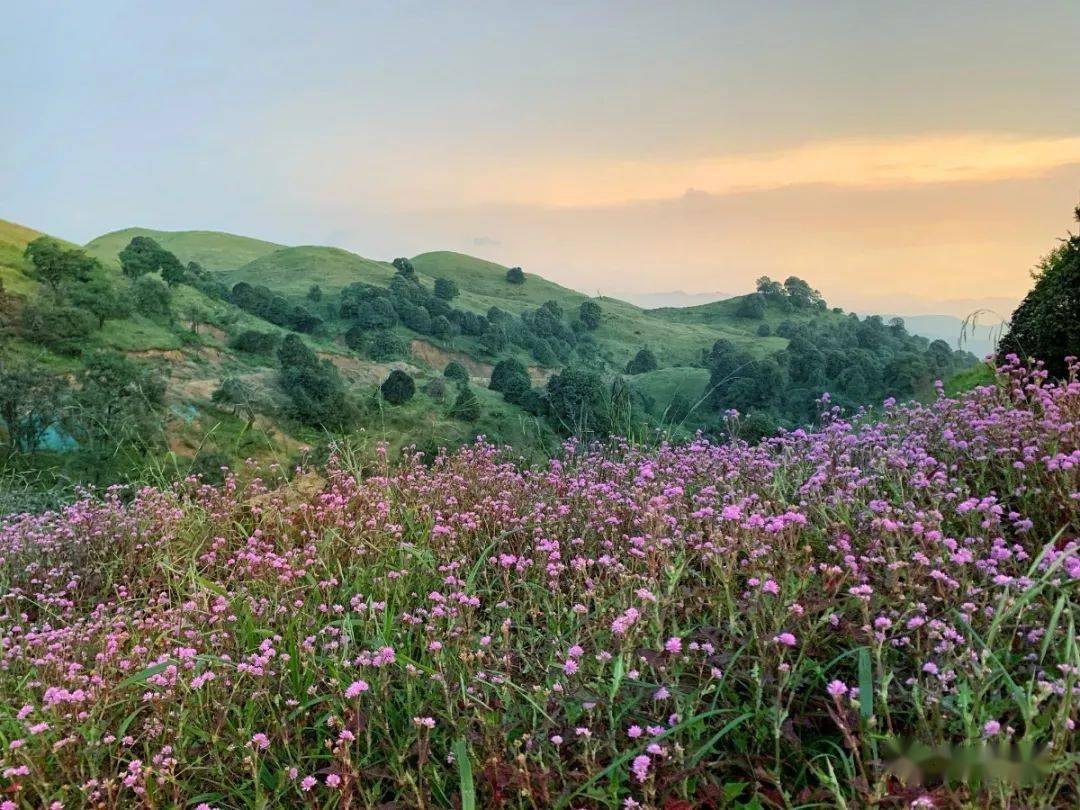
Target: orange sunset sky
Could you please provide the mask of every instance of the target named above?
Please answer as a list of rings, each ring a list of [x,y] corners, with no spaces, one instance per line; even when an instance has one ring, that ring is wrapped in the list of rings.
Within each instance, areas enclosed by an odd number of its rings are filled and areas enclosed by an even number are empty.
[[[1068,228],[1080,194],[1080,106],[1074,102],[1080,67],[1080,4],[988,2],[521,3],[211,3],[70,5],[24,4],[10,12],[0,74],[9,120],[0,130],[0,216],[77,241],[129,225],[226,230],[293,244],[334,244],[377,259],[448,248],[515,265],[586,292],[627,296],[658,291],[741,294],[762,274],[805,277],[836,304],[862,311],[965,314],[983,305],[1007,313],[1030,286],[1029,270]]]

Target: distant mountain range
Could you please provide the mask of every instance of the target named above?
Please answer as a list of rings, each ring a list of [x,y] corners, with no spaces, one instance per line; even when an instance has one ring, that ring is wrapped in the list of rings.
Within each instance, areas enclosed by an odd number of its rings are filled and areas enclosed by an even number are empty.
[[[700,305],[728,299],[735,296],[731,294],[722,292],[690,293],[680,290],[662,292],[630,293],[616,293],[616,297],[630,302],[645,309],[687,307]]]

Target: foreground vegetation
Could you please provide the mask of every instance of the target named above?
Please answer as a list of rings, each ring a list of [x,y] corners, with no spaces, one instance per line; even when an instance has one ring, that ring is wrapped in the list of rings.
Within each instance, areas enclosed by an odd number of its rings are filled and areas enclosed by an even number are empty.
[[[46,515],[11,517],[0,526],[0,743],[0,785],[6,808],[54,806],[343,807],[407,806],[666,807],[957,806],[1074,807],[1079,799],[1077,585],[1080,576],[1080,386],[1075,365],[1060,386],[1012,365],[996,385],[926,405],[889,406],[880,421],[850,423],[825,404],[823,428],[748,444],[576,448],[544,466],[522,469],[497,448],[481,443],[424,465],[418,458],[356,470],[343,446],[323,479],[303,474],[282,487],[239,473],[217,488],[190,481],[140,493],[128,504],[117,490]]]

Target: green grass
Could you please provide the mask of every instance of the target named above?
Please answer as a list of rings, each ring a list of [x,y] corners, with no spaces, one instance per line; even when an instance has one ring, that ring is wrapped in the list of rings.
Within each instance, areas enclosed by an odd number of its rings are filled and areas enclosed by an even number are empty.
[[[661,415],[677,393],[681,394],[689,400],[692,406],[705,395],[710,376],[709,371],[698,367],[669,367],[629,377],[632,386],[653,400],[653,415]]]
[[[980,363],[954,375],[945,381],[945,392],[949,397],[954,397],[978,387],[986,385],[993,385],[996,379],[993,367],[988,363]]]
[[[38,282],[31,276],[31,266],[24,256],[25,246],[44,234],[32,229],[4,220],[0,219],[0,279],[6,292],[19,295],[27,295],[37,290]]]
[[[285,248],[269,253],[241,266],[226,270],[221,277],[230,286],[240,281],[264,285],[287,296],[300,297],[306,294],[311,284],[319,284],[325,294],[335,295],[348,284],[362,282],[377,285],[386,285],[395,272],[391,265],[367,259],[339,248],[308,246]]]

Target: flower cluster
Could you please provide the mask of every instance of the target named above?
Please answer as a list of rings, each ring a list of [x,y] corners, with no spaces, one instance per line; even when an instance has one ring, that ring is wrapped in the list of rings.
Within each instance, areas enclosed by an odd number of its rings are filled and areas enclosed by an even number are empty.
[[[760,443],[576,447],[542,467],[521,468],[505,450],[481,442],[431,461],[416,456],[358,471],[334,457],[322,478],[304,472],[290,485],[272,488],[246,470],[213,487],[191,480],[168,489],[113,490],[53,513],[10,517],[0,525],[0,727],[0,792],[16,806],[161,806],[203,801],[209,806],[449,804],[469,770],[481,804],[664,806],[666,800],[720,805],[757,794],[770,806],[813,801],[861,806],[910,794],[877,754],[885,738],[943,746],[1013,746],[1040,751],[1048,778],[996,784],[992,796],[1011,806],[1075,806],[1080,657],[1075,639],[1080,568],[1080,382],[1053,383],[1014,364],[1002,369],[999,383],[962,396],[847,418],[827,404],[819,428],[789,432]],[[933,801],[934,791],[988,790],[979,784],[926,786],[907,801]]]

